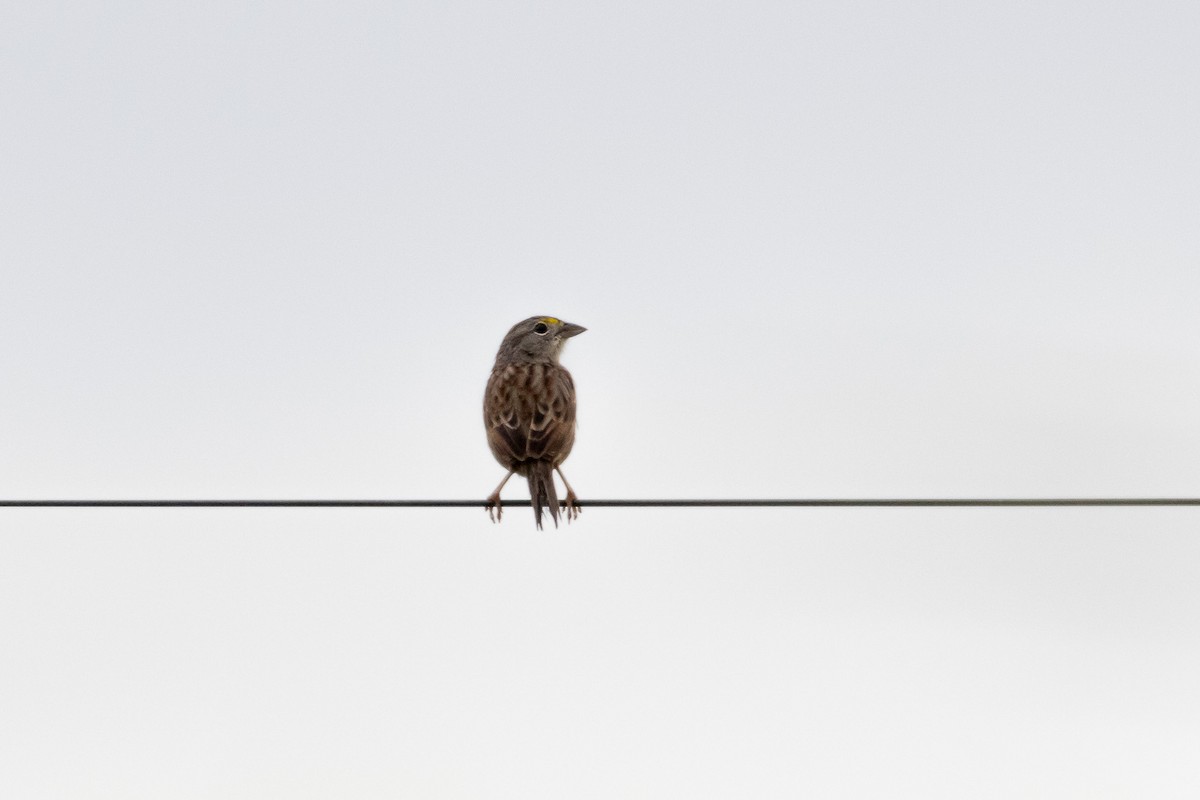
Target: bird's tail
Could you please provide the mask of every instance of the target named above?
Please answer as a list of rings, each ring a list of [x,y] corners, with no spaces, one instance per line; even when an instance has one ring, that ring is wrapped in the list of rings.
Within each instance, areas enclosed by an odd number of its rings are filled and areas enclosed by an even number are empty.
[[[553,479],[553,469],[549,461],[536,461],[528,473],[528,482],[537,528],[542,529],[543,508],[547,508],[557,528],[559,516],[559,504]]]

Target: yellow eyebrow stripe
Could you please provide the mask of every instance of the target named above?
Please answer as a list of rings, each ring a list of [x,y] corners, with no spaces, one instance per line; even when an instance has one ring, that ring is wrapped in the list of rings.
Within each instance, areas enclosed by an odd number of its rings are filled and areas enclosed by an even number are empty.
[[[559,319],[551,317],[544,317],[540,320],[547,324],[555,325],[560,324],[561,321]]]

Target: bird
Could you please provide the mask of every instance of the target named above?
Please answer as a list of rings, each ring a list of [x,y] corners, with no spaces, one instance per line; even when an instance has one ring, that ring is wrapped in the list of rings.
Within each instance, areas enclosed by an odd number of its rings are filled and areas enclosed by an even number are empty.
[[[576,395],[572,375],[558,362],[566,340],[586,331],[584,327],[549,316],[533,316],[514,325],[501,342],[485,391],[483,413],[489,448],[496,459],[508,472],[486,502],[489,518],[498,523],[502,515],[500,492],[514,473],[527,478],[537,527],[542,530],[543,508],[547,509],[557,528],[560,511],[552,473],[557,471],[566,489],[566,514],[568,523],[580,513],[577,497],[560,468],[574,445],[576,421]]]

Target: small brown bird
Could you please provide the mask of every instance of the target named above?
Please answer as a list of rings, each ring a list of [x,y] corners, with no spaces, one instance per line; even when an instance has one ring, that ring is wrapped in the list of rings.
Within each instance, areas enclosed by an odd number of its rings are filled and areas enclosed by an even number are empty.
[[[494,522],[501,518],[500,492],[514,473],[527,477],[537,528],[542,529],[543,508],[547,508],[557,528],[560,508],[551,472],[557,471],[565,486],[568,522],[580,513],[577,497],[559,467],[571,451],[574,441],[576,414],[575,388],[570,373],[559,364],[559,357],[566,340],[585,331],[584,327],[546,316],[535,316],[516,324],[505,337],[499,349],[484,397],[484,418],[489,446],[497,461],[509,471],[487,501],[487,509]]]

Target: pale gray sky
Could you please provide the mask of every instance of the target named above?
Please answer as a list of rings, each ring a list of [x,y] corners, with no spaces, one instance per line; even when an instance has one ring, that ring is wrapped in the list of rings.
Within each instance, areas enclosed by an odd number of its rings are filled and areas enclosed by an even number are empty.
[[[478,407],[495,348],[512,322],[542,312],[588,326],[563,357],[578,383],[580,430],[566,473],[582,497],[1194,496],[1200,493],[1200,48],[1200,5],[1179,2],[1051,3],[229,3],[5,3],[0,22],[0,497],[482,498],[504,474],[486,449]],[[528,510],[512,509],[498,528],[477,510],[0,510],[0,795],[25,798],[504,797],[1190,797],[1199,792],[1200,516],[1194,509],[840,510],[594,510],[568,529],[535,534]]]

